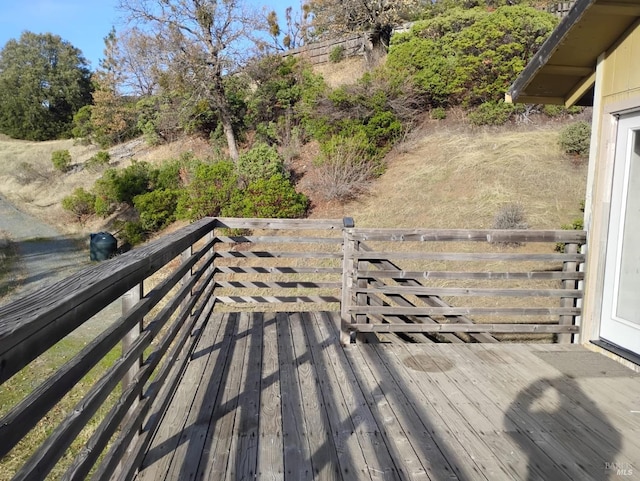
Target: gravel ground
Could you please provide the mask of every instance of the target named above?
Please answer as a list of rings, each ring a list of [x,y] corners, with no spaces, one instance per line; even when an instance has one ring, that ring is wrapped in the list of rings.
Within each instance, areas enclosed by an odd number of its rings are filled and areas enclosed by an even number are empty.
[[[0,298],[0,306],[5,304],[67,277],[91,264],[88,247],[88,238],[77,238],[63,235],[53,227],[21,211],[0,196],[0,231],[4,231],[16,245],[19,258],[15,270],[7,278],[0,281],[0,283],[8,282],[18,284],[5,298]],[[117,301],[81,328],[83,335],[94,336],[97,330],[104,328],[105,315],[115,320],[121,304]]]

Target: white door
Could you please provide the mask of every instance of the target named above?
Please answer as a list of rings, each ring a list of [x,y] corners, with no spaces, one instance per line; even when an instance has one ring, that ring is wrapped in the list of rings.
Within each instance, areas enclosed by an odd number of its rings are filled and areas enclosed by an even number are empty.
[[[607,247],[601,326],[601,338],[640,355],[640,112],[620,116],[618,124],[610,218]]]

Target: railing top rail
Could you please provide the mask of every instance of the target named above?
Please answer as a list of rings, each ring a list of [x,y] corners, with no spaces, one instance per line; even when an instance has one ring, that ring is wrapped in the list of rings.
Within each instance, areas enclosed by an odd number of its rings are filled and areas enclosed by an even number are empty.
[[[350,231],[356,240],[367,241],[421,241],[425,242],[452,241],[495,242],[549,242],[582,243],[586,242],[586,232],[579,230],[511,230],[483,229],[429,229],[367,228],[355,228]]]
[[[87,268],[68,278],[44,288],[30,295],[0,307],[0,361],[4,360],[14,350],[20,348],[23,366],[39,355],[60,339],[72,331],[85,321],[158,270],[213,229],[215,219],[207,218],[196,222],[174,233],[167,235],[156,241],[100,264]],[[24,347],[31,336],[38,333],[41,340],[43,330],[50,332],[46,346],[39,342],[26,349]],[[0,380],[6,379],[13,373],[4,371],[6,367],[3,363],[0,367]],[[18,364],[9,370],[14,371]]]
[[[217,217],[215,227],[218,228],[237,228],[260,229],[272,229],[317,230],[333,230],[340,231],[343,227],[343,219],[272,219],[250,218],[233,218]]]

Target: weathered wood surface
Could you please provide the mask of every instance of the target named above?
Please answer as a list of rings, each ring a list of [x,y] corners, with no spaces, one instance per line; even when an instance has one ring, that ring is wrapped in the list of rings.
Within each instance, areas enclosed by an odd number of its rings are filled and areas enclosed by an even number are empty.
[[[617,479],[613,464],[640,467],[640,420],[632,412],[640,410],[640,375],[618,365],[613,371],[609,359],[575,345],[451,344],[360,344],[339,347],[335,313],[260,314],[262,313],[216,314],[207,325],[192,354],[180,386],[150,446],[137,479],[304,479],[493,480],[553,479],[559,481]],[[593,369],[579,371],[586,359]],[[560,354],[563,364],[553,361]]]
[[[492,243],[537,242],[545,242],[582,243],[586,242],[586,235],[584,231],[570,230],[555,231],[543,230],[484,230],[462,229],[391,229],[357,228],[353,234],[355,240],[367,242],[375,241],[426,242],[486,242]]]
[[[495,342],[498,338],[489,336],[489,332],[520,334],[560,333],[559,339],[567,343],[573,330],[544,327],[549,324],[573,326],[582,309],[574,302],[584,295],[577,281],[585,278],[579,267],[586,257],[577,250],[587,237],[583,231],[396,229],[347,228],[344,235],[357,249],[345,250],[345,255],[354,268],[344,273],[351,278],[342,286],[351,292],[343,294],[343,301],[351,304],[342,307],[344,328],[353,335],[357,332],[447,333],[449,341],[454,333],[471,333],[471,338],[483,342]],[[443,315],[447,322],[431,327],[417,327],[415,322],[396,322],[401,316],[426,319],[427,324],[441,323]],[[539,328],[519,324],[503,325],[513,316],[529,316],[528,322],[539,324]],[[470,324],[471,328],[449,327],[454,323]],[[478,329],[473,325],[495,323],[489,328]],[[564,252],[554,252],[558,244],[565,244]]]
[[[215,220],[203,219],[146,247],[134,250],[127,254],[86,269],[62,281],[44,288],[25,298],[0,307],[0,382],[4,381],[114,300],[122,295],[158,270],[211,230]]]

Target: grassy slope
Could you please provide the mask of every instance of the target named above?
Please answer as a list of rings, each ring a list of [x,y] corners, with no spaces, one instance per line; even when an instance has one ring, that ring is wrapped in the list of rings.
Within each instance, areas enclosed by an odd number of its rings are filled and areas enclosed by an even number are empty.
[[[333,217],[352,216],[358,226],[397,227],[467,228],[490,228],[498,210],[505,204],[519,202],[524,206],[530,228],[557,228],[581,216],[580,203],[584,198],[586,183],[586,162],[577,163],[563,155],[557,144],[558,132],[562,124],[552,123],[543,127],[476,129],[468,127],[442,127],[433,122],[417,140],[399,146],[390,158],[388,168],[384,175],[374,183],[368,196],[347,204],[328,208],[317,214]]]

